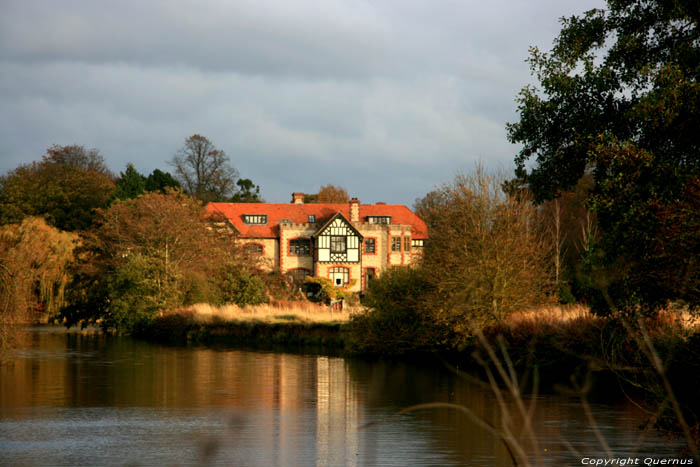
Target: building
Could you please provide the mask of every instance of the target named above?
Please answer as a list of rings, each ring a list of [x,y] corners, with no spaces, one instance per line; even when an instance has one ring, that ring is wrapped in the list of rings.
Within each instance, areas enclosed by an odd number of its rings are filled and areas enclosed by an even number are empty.
[[[234,228],[243,247],[250,254],[261,256],[262,263],[269,268],[279,268],[293,283],[300,284],[310,275],[328,277],[338,286],[348,286],[349,290],[359,292],[366,288],[368,282],[389,268],[411,265],[423,256],[424,243],[427,238],[427,228],[424,222],[404,205],[372,204],[362,204],[355,198],[344,204],[304,204],[304,193],[293,193],[290,204],[264,203],[211,203],[207,205],[208,213],[220,215]]]

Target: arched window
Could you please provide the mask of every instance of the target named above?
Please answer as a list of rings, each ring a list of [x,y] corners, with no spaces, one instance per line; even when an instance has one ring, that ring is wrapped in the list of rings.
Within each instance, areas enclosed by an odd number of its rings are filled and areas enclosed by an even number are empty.
[[[347,285],[349,282],[349,269],[345,267],[334,267],[329,270],[329,277],[335,286],[341,287]]]
[[[295,287],[300,287],[304,284],[306,277],[311,276],[311,271],[307,269],[303,268],[290,269],[286,274],[287,280],[289,284]]]

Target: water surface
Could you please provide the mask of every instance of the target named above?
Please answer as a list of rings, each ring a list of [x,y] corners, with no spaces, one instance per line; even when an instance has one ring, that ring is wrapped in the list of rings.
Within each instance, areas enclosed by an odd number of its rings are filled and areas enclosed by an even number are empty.
[[[0,369],[0,465],[189,465],[302,466],[511,465],[503,443],[458,412],[444,409],[415,412],[396,417],[396,411],[414,404],[438,401],[464,405],[484,420],[499,426],[503,415],[493,393],[452,373],[437,361],[432,365],[360,360],[326,356],[223,349],[165,347],[123,337],[40,328],[28,330],[22,340],[24,349]],[[631,404],[590,404],[596,423],[589,422],[579,398],[542,394],[535,399],[534,428],[537,443],[521,442],[533,461],[548,465],[581,465],[581,456],[606,457],[596,432],[600,432],[614,455],[622,457],[677,457],[684,443],[637,429],[645,417]],[[518,410],[507,401],[511,415]]]

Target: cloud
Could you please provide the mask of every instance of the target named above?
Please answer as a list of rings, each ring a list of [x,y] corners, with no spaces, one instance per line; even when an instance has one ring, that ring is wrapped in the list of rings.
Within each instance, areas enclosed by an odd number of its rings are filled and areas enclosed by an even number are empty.
[[[312,191],[327,183],[340,184],[362,199],[409,203],[460,170],[469,170],[478,159],[491,166],[510,164],[516,151],[505,139],[505,123],[516,119],[514,99],[519,89],[531,80],[525,62],[528,44],[547,48],[559,30],[556,18],[597,5],[600,1],[492,2],[386,0],[382,1],[169,1],[142,2],[34,1],[5,1],[0,19],[0,172],[11,170],[20,163],[38,159],[51,144],[77,144],[99,148],[116,173],[132,161],[141,172],[169,168],[166,163],[191,133],[202,133],[227,152],[242,175],[261,185],[264,196],[271,201],[286,201],[291,191]]]

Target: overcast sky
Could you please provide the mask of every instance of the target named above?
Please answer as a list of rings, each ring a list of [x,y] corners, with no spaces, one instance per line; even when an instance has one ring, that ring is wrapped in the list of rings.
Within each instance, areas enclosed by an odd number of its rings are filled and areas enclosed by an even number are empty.
[[[470,171],[479,160],[489,168],[511,168],[517,148],[506,141],[505,122],[517,120],[515,97],[524,85],[534,82],[524,61],[532,44],[548,51],[560,28],[559,18],[604,5],[603,0],[424,0],[230,0],[72,1],[0,0],[0,174],[13,169],[19,164],[39,160],[49,146],[75,144],[98,149],[116,174],[130,162],[144,175],[156,168],[171,171],[167,163],[189,135],[199,132],[227,153],[242,176],[260,185],[263,196],[269,202],[289,202],[293,191],[313,192],[326,183],[338,184],[363,201],[409,204],[460,171]]]

